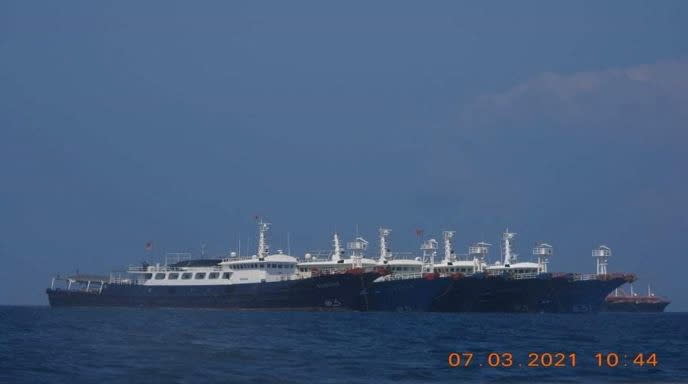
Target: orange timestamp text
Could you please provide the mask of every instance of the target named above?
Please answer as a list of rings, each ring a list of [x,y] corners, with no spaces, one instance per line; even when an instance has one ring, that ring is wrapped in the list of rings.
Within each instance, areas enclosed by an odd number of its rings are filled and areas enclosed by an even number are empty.
[[[576,367],[579,363],[578,353],[568,352],[529,352],[523,359],[515,358],[512,352],[491,352],[479,357],[474,352],[450,352],[447,361],[450,368],[465,368],[473,366],[496,368],[524,367],[539,368],[555,368]],[[658,365],[658,359],[656,353],[642,353],[626,354],[611,352],[609,353],[597,353],[593,355],[594,364],[598,367],[608,367],[613,368],[618,367],[639,366],[637,367],[649,366],[654,367]]]

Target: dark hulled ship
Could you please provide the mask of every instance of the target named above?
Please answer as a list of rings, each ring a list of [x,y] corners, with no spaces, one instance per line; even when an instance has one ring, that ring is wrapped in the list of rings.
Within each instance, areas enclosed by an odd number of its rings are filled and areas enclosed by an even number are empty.
[[[616,288],[636,278],[630,274],[608,274],[606,269],[608,253],[598,257],[597,274],[547,273],[547,267],[553,249],[549,244],[541,243],[533,249],[533,253],[537,258],[537,262],[517,262],[512,243],[515,234],[507,231],[503,234],[502,245],[503,259],[490,266],[485,261],[490,245],[483,242],[472,245],[466,259],[462,260],[455,255],[451,240],[455,233],[451,231],[444,231],[444,258],[439,264],[434,264],[434,271],[443,276],[452,276],[455,280],[448,292],[437,300],[431,310],[442,312],[527,312],[580,313],[599,312],[603,307],[605,297]]]
[[[165,265],[146,265],[130,268],[124,277],[111,275],[106,277],[88,276],[76,276],[54,279],[51,287],[47,291],[50,306],[122,306],[145,307],[187,307],[245,309],[308,310],[368,310],[368,290],[372,281],[381,276],[380,272],[364,269],[356,266],[333,273],[302,273],[298,267],[298,259],[282,253],[270,254],[266,239],[268,224],[260,222],[257,255],[245,258],[233,257],[222,260],[196,260]],[[64,285],[58,286],[61,281]]]

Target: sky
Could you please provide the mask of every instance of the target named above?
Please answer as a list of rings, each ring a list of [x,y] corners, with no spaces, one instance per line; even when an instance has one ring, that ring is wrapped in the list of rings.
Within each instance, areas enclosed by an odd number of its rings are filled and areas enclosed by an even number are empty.
[[[637,273],[636,291],[648,285],[673,300],[669,310],[688,311],[688,292],[682,286],[688,216],[688,151],[688,2],[668,1],[491,1],[311,1],[98,2],[0,1],[0,261],[0,304],[47,304],[45,289],[55,273],[104,273],[144,261],[160,261],[166,252],[189,251],[197,255],[203,242],[209,255],[220,256],[238,248],[254,254],[256,214],[272,223],[271,244],[300,256],[309,250],[328,249],[333,230],[350,240],[358,232],[374,245],[378,226],[392,228],[391,247],[400,252],[418,251],[417,227],[438,239],[443,230],[456,230],[456,248],[461,253],[473,242],[484,240],[494,244],[490,259],[499,257],[498,236],[507,228],[518,233],[516,249],[526,261],[535,242],[544,240],[555,247],[550,270],[593,273],[592,248],[604,243],[613,249],[609,271]],[[155,246],[150,255],[143,248],[150,240]]]

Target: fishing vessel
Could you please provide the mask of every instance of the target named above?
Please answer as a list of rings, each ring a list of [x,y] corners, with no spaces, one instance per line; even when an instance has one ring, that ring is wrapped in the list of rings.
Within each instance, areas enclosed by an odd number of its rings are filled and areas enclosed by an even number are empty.
[[[370,285],[368,309],[376,311],[429,311],[440,296],[446,293],[454,280],[448,277],[441,277],[430,270],[423,270],[427,264],[427,258],[413,257],[404,257],[400,255],[396,255],[391,251],[389,237],[392,230],[385,228],[379,228],[379,256],[377,260],[366,258],[365,254],[369,245],[368,241],[359,236],[347,243],[348,257],[346,257],[337,232],[333,236],[333,249],[329,252],[310,252],[305,255],[305,261],[298,264],[302,273],[319,273],[324,270],[330,272],[344,270],[357,263],[365,269],[374,269],[382,274]]]
[[[663,312],[670,303],[670,300],[664,297],[655,295],[651,290],[649,283],[646,295],[640,295],[634,292],[633,285],[630,285],[630,294],[620,289],[616,289],[613,293],[606,297],[603,310],[607,312]]]
[[[606,270],[607,262],[610,253],[603,253],[597,256],[597,274],[559,273],[548,273],[549,258],[553,253],[552,245],[541,243],[533,249],[533,255],[537,257],[537,262],[519,262],[513,250],[513,240],[516,234],[506,230],[502,237],[502,259],[490,265],[485,262],[490,244],[482,242],[472,245],[465,260],[457,259],[452,244],[453,232],[444,232],[444,244],[445,258],[433,267],[442,275],[452,274],[456,280],[448,294],[443,296],[433,308],[434,311],[447,312],[548,312],[561,313],[584,312],[597,312],[601,310],[606,296],[616,288],[625,283],[635,280],[635,276],[631,274],[608,274]]]
[[[442,276],[431,269],[437,243],[424,243],[421,247],[422,257],[415,257],[407,255],[395,254],[391,251],[389,239],[392,230],[385,228],[379,228],[379,257],[377,262],[379,266],[389,271],[390,273],[377,279],[371,287],[371,309],[385,311],[430,311],[442,297],[449,292],[455,280],[449,276]]]
[[[378,271],[364,269],[360,260],[354,259],[345,269],[304,272],[296,258],[279,251],[271,255],[267,240],[269,224],[261,221],[259,225],[259,233],[257,254],[250,257],[241,257],[232,253],[229,258],[188,260],[164,265],[159,264],[130,267],[124,275],[111,274],[106,277],[83,275],[54,278],[47,294],[51,306],[197,307],[206,308],[298,310],[368,310],[368,290],[371,283],[382,274]]]

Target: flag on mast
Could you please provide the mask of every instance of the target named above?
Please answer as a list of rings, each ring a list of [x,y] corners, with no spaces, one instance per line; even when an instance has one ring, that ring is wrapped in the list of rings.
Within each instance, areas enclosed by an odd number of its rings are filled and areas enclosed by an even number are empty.
[[[149,252],[153,250],[153,242],[151,241],[147,242],[146,243],[144,249]]]

